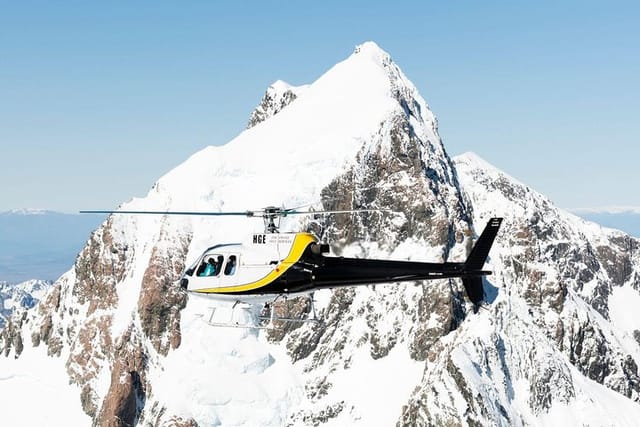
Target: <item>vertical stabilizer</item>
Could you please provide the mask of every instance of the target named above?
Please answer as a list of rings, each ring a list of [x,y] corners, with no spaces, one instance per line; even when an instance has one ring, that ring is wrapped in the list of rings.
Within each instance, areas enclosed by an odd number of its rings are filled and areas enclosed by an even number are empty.
[[[474,305],[476,312],[480,303],[484,297],[484,292],[482,284],[482,275],[489,273],[473,275],[474,271],[480,272],[485,263],[492,245],[498,232],[503,218],[491,218],[480,236],[473,247],[464,265],[465,270],[470,275],[462,278],[463,283],[467,296]]]
[[[465,263],[465,270],[470,271],[477,270],[481,270],[485,263],[491,247],[498,232],[503,219],[501,218],[491,218],[473,247]]]

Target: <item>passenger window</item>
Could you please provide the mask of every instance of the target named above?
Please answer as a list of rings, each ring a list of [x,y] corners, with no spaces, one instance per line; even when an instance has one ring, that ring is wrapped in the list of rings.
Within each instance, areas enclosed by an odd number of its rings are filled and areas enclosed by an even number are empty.
[[[232,275],[235,273],[237,261],[235,255],[230,255],[225,266],[224,274],[227,275]]]

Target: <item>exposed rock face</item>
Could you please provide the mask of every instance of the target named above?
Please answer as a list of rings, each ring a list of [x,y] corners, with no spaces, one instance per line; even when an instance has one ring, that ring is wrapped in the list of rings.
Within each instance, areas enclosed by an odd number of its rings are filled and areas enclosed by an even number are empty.
[[[184,239],[181,246],[169,249],[156,246],[153,251],[142,281],[142,287],[137,305],[143,333],[160,354],[166,355],[170,348],[177,348],[180,344],[180,310],[185,307],[187,300],[186,292],[175,285],[185,267],[184,262],[190,239]],[[167,241],[167,237],[163,236],[160,241]]]
[[[4,327],[0,332],[0,348],[3,352],[5,356],[9,356],[12,350],[15,358],[19,357],[23,350],[24,346],[21,328],[26,318],[26,312],[21,312],[20,314],[12,316]]]
[[[12,317],[14,313],[34,308],[52,285],[52,281],[38,280],[31,280],[17,284],[13,284],[6,282],[0,281],[0,330],[3,328],[7,320]]]
[[[459,176],[473,206],[476,229],[491,215],[505,216],[506,220],[493,251],[492,263],[497,274],[484,290],[493,304],[487,307],[492,315],[484,319],[474,319],[479,325],[465,323],[469,330],[455,330],[457,345],[440,347],[439,361],[448,355],[450,363],[427,366],[421,386],[403,412],[401,423],[430,425],[442,423],[492,425],[528,424],[527,419],[513,409],[513,401],[519,398],[513,384],[525,378],[529,385],[527,404],[533,415],[546,413],[557,402],[570,403],[579,394],[572,369],[636,401],[638,378],[633,363],[622,363],[636,358],[626,352],[627,345],[621,345],[620,334],[605,320],[609,317],[611,286],[636,285],[632,273],[614,266],[638,264],[633,251],[634,239],[587,224],[569,214],[559,211],[545,198],[470,155],[456,159]],[[458,367],[473,363],[482,382],[460,373]],[[451,400],[437,399],[443,393],[451,396]],[[458,405],[458,398],[467,403],[466,409]]]
[[[145,404],[146,386],[143,375],[146,368],[146,356],[143,352],[141,343],[132,341],[133,335],[130,329],[117,344],[115,362],[111,372],[111,380],[108,393],[103,401],[102,407],[95,420],[95,425],[120,427],[136,425],[140,413]]]
[[[94,424],[104,426],[130,426],[139,422],[150,386],[146,376],[149,360],[164,354],[180,345],[180,310],[186,305],[186,293],[176,284],[184,267],[184,261],[191,235],[176,236],[166,232],[166,222],[159,223],[157,237],[152,241],[147,254],[138,252],[126,242],[126,229],[136,220],[111,218],[93,234],[77,259],[74,270],[61,278],[38,307],[30,328],[32,346],[46,345],[50,356],[66,356],[66,365],[70,380],[81,388],[80,401],[85,412],[94,418]],[[27,318],[25,312],[23,317],[15,320],[3,332],[4,350],[8,355],[11,349],[17,358],[22,350],[22,322]],[[126,276],[133,274],[133,264],[140,262],[139,256],[147,266],[143,272],[138,286]],[[119,294],[137,296],[137,304],[122,304]],[[106,393],[100,390],[100,383],[107,375],[111,381]],[[194,425],[175,417],[174,424]],[[117,312],[123,306],[131,306],[131,312]]]
[[[96,416],[101,397],[96,391],[96,384],[103,375],[107,375],[114,360],[114,337],[111,333],[114,315],[112,310],[119,303],[116,285],[123,280],[125,274],[135,256],[135,249],[129,248],[111,217],[103,227],[94,232],[83,250],[76,259],[75,274],[59,286],[67,295],[58,298],[58,304],[62,310],[53,311],[45,305],[44,310],[53,313],[51,323],[67,324],[66,330],[59,329],[45,341],[49,346],[49,352],[57,351],[57,355],[61,355],[62,345],[69,345],[69,354],[66,364],[71,382],[79,385],[82,389],[82,400],[83,408],[88,415]],[[48,324],[50,320],[46,317],[41,329]],[[69,316],[68,320],[64,319],[65,314]]]
[[[321,223],[324,238],[333,243],[334,251],[373,257],[381,253],[404,252],[398,247],[412,241],[419,252],[431,247],[431,259],[435,261],[458,260],[465,256],[471,233],[468,210],[457,182],[456,173],[440,141],[435,120],[413,87],[396,85],[402,77],[388,57],[382,60],[388,69],[394,96],[398,104],[398,113],[382,125],[358,154],[354,165],[336,178],[322,191],[325,210],[386,208],[392,213],[373,212],[354,215],[335,216]],[[334,291],[328,304],[321,314],[325,321],[321,324],[292,331],[286,339],[286,346],[293,361],[302,364],[307,375],[307,398],[315,404],[292,417],[312,425],[320,425],[344,411],[358,413],[356,409],[333,396],[332,372],[348,372],[352,364],[351,353],[354,349],[367,349],[372,360],[385,359],[397,346],[408,352],[415,361],[434,360],[438,358],[437,342],[459,326],[464,319],[466,311],[461,290],[455,281],[441,280],[416,285],[406,284],[379,285],[368,289],[342,289]]]
[[[400,116],[385,124],[378,133],[379,143],[371,147],[366,147],[358,154],[356,166],[335,179],[322,193],[326,210],[383,208],[393,211],[387,214],[375,212],[352,216],[345,215],[334,219],[332,226],[327,233],[327,240],[346,245],[364,240],[377,242],[390,252],[403,242],[410,238],[425,240],[428,246],[445,248],[441,258],[446,259],[449,247],[462,242],[464,235],[469,236],[468,226],[461,230],[455,230],[456,225],[467,220],[466,208],[463,204],[451,164],[441,160],[444,154],[440,141],[433,143],[427,138],[421,138],[411,124],[410,116]]]
[[[170,349],[180,346],[180,311],[186,304],[186,293],[176,284],[184,267],[184,261],[190,237],[170,236],[162,225],[159,235],[159,239],[153,248],[143,277],[137,305],[137,312],[139,323],[134,321],[119,339],[113,351],[115,363],[111,370],[111,383],[108,391],[103,400],[102,407],[95,420],[98,425],[109,426],[121,426],[136,425],[141,418],[146,402],[148,392],[152,387],[147,378],[149,359],[153,359],[156,352],[161,355],[166,355]]]
[[[89,302],[87,316],[99,309],[105,310],[114,307],[118,302],[115,287],[123,278],[128,266],[126,261],[134,257],[136,253],[130,253],[128,244],[124,242],[118,242],[113,235],[113,224],[110,219],[106,226],[93,233],[88,243],[78,256],[75,266],[76,278],[77,280],[73,289],[73,295],[81,306]]]
[[[248,123],[247,128],[251,128],[273,116],[287,106],[297,98],[298,94],[305,90],[305,86],[297,87],[292,86],[285,82],[279,80],[270,85],[256,109],[252,112]]]

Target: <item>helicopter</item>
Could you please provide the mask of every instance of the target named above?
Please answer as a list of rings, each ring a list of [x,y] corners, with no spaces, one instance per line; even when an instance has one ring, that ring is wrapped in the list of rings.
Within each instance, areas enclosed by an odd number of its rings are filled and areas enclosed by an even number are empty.
[[[382,209],[332,210],[321,211],[290,209],[270,206],[256,211],[217,212],[163,211],[79,211],[85,213],[144,215],[177,215],[262,217],[265,227],[263,233],[253,233],[246,242],[217,244],[206,249],[183,273],[179,282],[181,287],[190,293],[202,295],[213,299],[233,302],[232,316],[237,304],[263,304],[269,308],[270,316],[262,318],[270,321],[271,328],[275,321],[286,322],[318,322],[313,303],[313,292],[320,290],[384,283],[454,278],[461,278],[467,296],[473,305],[474,313],[478,310],[484,297],[482,277],[492,273],[483,269],[490,249],[502,223],[502,218],[491,218],[473,247],[465,262],[448,262],[438,263],[327,256],[331,248],[309,232],[279,232],[280,219],[292,215],[317,215],[377,211]],[[276,316],[274,306],[278,300],[297,296],[306,296],[310,302],[312,318],[286,318]],[[208,322],[214,326],[246,327],[236,322],[221,323],[213,322],[214,308]]]

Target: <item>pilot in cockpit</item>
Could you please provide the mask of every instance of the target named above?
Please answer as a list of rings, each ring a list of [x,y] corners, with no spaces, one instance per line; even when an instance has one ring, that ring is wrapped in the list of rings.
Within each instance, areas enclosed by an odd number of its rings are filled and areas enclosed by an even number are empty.
[[[199,276],[204,277],[215,276],[217,273],[216,262],[213,257],[210,257],[206,262],[206,264],[203,270],[199,275]]]

